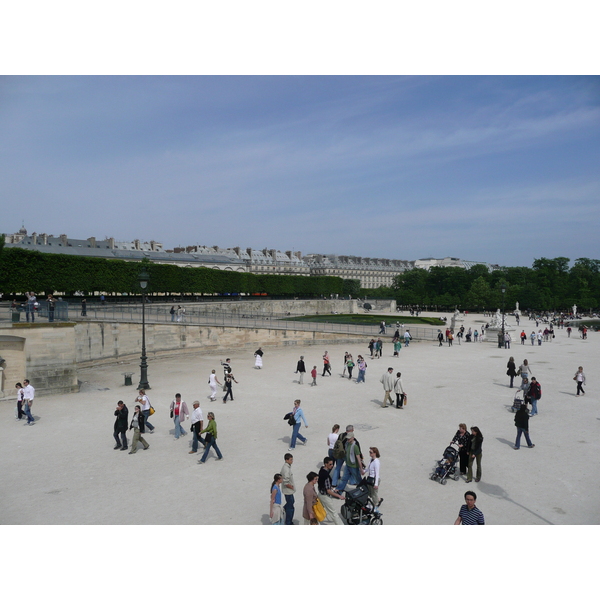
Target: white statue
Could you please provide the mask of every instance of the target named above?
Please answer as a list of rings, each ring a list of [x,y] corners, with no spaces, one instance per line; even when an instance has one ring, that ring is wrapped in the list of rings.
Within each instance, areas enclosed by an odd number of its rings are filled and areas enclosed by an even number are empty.
[[[576,316],[577,316],[577,305],[573,305],[572,310],[573,308],[573,315]]]

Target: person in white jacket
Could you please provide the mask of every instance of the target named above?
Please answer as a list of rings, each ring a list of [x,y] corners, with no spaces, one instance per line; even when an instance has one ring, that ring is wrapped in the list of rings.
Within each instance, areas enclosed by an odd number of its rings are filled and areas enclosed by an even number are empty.
[[[369,491],[369,495],[375,507],[376,507],[380,504],[378,491],[380,483],[380,453],[377,447],[369,447],[369,453],[370,461],[362,473],[364,477]]]

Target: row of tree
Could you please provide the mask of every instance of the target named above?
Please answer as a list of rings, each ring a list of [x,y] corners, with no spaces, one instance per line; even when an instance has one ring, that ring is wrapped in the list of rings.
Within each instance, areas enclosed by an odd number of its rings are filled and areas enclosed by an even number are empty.
[[[463,310],[479,311],[487,309],[505,308],[512,311],[518,301],[520,310],[549,311],[569,311],[575,303],[579,309],[588,311],[600,307],[600,260],[584,258],[575,259],[573,266],[569,267],[570,259],[562,257],[552,259],[542,258],[534,260],[532,267],[507,267],[490,272],[484,265],[476,265],[469,269],[454,267],[433,267],[428,271],[421,269],[414,269],[397,276],[391,292],[400,305],[436,305],[452,308],[456,306]]]
[[[70,256],[62,254],[50,254],[16,248],[4,248],[0,260],[0,290],[5,294],[22,293],[28,291],[51,293],[58,291],[66,295],[72,295],[75,291],[137,294],[141,292],[138,279],[142,266],[139,262]],[[145,260],[144,264],[150,276],[147,293],[186,294],[266,294],[272,296],[291,296],[312,297],[344,294],[344,280],[338,277],[321,276],[315,277],[284,275],[262,275],[205,268],[190,268],[158,264]]]

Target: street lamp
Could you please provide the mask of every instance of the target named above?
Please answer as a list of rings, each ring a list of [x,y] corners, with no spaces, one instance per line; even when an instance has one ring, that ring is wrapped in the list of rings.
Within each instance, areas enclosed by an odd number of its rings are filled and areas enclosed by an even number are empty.
[[[145,289],[148,287],[149,275],[144,266],[138,276],[138,281],[142,291],[142,351],[140,367],[140,382],[137,389],[151,389],[147,378],[147,363],[145,339]]]
[[[503,344],[505,348],[506,347],[505,340],[505,299],[506,287],[503,283],[502,287],[501,285],[502,299],[502,343],[500,346],[500,348]]]

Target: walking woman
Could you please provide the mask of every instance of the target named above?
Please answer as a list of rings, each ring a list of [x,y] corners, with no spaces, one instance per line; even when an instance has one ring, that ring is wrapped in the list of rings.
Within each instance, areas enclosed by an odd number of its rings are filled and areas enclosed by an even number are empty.
[[[144,418],[145,426],[149,429],[150,433],[154,433],[154,427],[148,420],[150,414],[151,404],[147,395],[145,389],[141,388],[137,397],[136,402],[141,404],[141,412]]]
[[[313,506],[317,501],[317,491],[315,487],[318,481],[318,474],[312,471],[307,474],[307,482],[303,489],[303,516],[305,525],[319,525],[318,521],[315,515]]]
[[[217,437],[217,426],[213,412],[209,412],[207,415],[208,421],[208,426],[199,433],[206,433],[205,440],[205,447],[204,452],[201,458],[198,462],[198,464],[204,464],[212,446],[217,455],[217,460],[222,460],[223,457],[216,443]]]
[[[507,364],[507,373],[506,373],[510,378],[510,388],[513,388],[513,382],[514,378],[517,374],[516,367],[514,360],[515,359],[511,356]]]
[[[461,475],[466,475],[468,466],[470,443],[471,436],[468,432],[466,424],[460,422],[459,427],[451,443],[456,443],[459,448],[459,469]]]
[[[327,439],[328,449],[328,456],[334,459],[333,453],[333,449],[337,440],[339,436],[339,431],[340,427],[339,424],[335,424],[332,428],[332,432],[328,435]]]
[[[305,427],[308,428],[307,422],[304,415],[302,408],[300,407],[301,401],[298,399],[294,401],[294,407],[292,413],[295,423],[293,427],[292,435],[289,449],[290,451],[295,449],[296,440],[299,439],[306,445],[307,439],[299,433],[301,426],[301,421],[304,421]]]
[[[532,374],[532,372],[528,363],[528,359],[524,359],[522,364],[519,368],[517,372],[522,378],[523,379],[529,379]]]
[[[230,372],[225,374],[224,379],[224,384],[226,391],[226,393],[223,399],[223,403],[227,403],[226,402],[229,395],[231,401],[234,401],[232,390],[232,381],[238,384],[237,379],[236,381],[233,374],[234,373]]]
[[[348,371],[348,379],[351,380],[352,378],[352,373],[354,366],[353,358],[351,354],[349,354],[347,359],[346,362],[346,367]]]
[[[481,478],[482,472],[481,465],[483,437],[479,428],[475,426],[471,428],[471,433],[469,455],[468,470],[466,483],[470,483],[473,478],[473,462],[476,461],[477,468],[475,478],[475,482],[479,482]]]
[[[186,403],[182,401],[181,394],[177,393],[174,400],[171,402],[170,409],[170,414],[174,421],[175,427],[174,435],[176,440],[181,436],[187,435],[182,426],[182,424],[189,415],[189,411]]]
[[[23,408],[23,404],[24,394],[22,385],[19,381],[15,385],[17,396],[17,414],[16,419],[21,420],[24,414]]]
[[[583,371],[583,367],[581,365],[575,374],[573,378],[577,384],[577,388],[576,395],[579,396],[581,392],[581,394],[585,395],[585,392],[583,390],[583,386],[586,380],[585,375]]]
[[[367,366],[366,362],[363,357],[359,355],[357,360],[358,372],[358,376],[356,380],[356,383],[365,382],[365,375]]]
[[[217,386],[218,385],[222,387],[223,385],[218,380],[215,369],[214,368],[209,376],[208,383],[212,393],[208,397],[211,402],[216,400]]]
[[[140,406],[136,405],[134,409],[134,414],[129,428],[134,430],[133,438],[131,444],[131,449],[129,454],[133,454],[137,452],[137,446],[138,442],[142,443],[144,450],[148,450],[149,445],[142,436],[145,431],[145,418]]]
[[[278,473],[274,475],[274,479],[270,488],[270,520],[272,525],[283,525],[284,523],[281,499],[282,500],[281,484],[283,479],[281,474]]]

